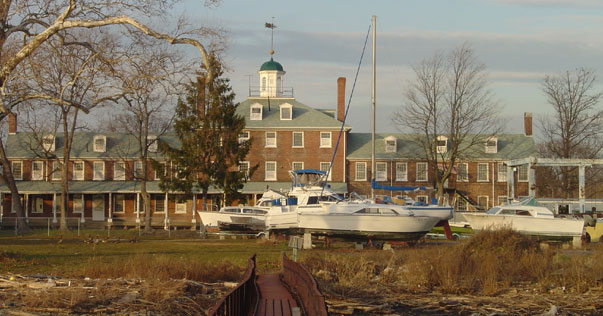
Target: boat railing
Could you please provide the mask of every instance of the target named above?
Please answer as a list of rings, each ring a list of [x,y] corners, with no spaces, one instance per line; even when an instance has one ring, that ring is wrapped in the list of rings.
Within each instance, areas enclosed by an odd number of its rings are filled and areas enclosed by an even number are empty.
[[[246,271],[242,282],[232,289],[219,301],[215,304],[213,308],[209,311],[208,315],[213,316],[250,315],[256,311],[258,302],[259,292],[256,282],[256,256],[255,254],[248,259],[248,267]]]

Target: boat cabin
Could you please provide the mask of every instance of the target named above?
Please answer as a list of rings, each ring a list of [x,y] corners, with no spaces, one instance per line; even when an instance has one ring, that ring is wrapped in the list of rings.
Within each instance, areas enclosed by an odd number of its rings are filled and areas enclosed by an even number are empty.
[[[528,216],[538,218],[554,218],[554,214],[548,208],[540,206],[513,205],[512,205],[506,205],[502,206],[497,206],[492,208],[485,213],[495,215],[503,215],[524,216]]]

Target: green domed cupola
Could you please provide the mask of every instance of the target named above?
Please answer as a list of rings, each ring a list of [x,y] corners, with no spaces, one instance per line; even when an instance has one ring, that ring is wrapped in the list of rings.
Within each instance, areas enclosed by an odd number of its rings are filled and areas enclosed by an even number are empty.
[[[273,71],[284,71],[282,65],[279,63],[274,61],[272,57],[271,57],[270,61],[263,63],[260,69],[260,71],[264,71],[268,70],[268,71],[272,70]]]

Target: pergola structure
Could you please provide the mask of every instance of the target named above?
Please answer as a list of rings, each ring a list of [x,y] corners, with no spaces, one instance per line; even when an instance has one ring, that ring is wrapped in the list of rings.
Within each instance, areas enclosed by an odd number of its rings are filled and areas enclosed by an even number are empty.
[[[511,202],[514,198],[515,194],[514,189],[514,167],[528,164],[528,172],[529,194],[530,197],[535,197],[536,190],[535,181],[535,166],[558,167],[578,167],[579,171],[579,196],[580,210],[583,214],[585,211],[585,168],[595,165],[603,165],[603,159],[578,159],[544,158],[529,157],[527,158],[517,159],[507,162],[507,183],[508,201]]]

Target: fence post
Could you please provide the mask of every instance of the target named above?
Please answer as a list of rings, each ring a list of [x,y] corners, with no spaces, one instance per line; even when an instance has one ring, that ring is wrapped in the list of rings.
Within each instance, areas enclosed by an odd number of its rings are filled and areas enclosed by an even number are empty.
[[[47,221],[47,228],[48,236],[50,236],[50,218],[48,218]]]
[[[80,236],[80,220],[77,221],[78,225],[78,236]]]

